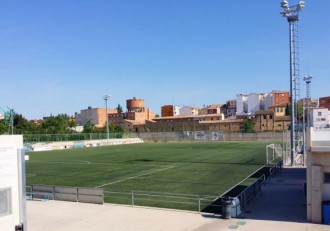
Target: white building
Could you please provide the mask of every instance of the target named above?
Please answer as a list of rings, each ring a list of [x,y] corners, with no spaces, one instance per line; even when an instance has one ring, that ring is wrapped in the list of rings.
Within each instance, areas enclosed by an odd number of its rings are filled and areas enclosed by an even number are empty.
[[[198,108],[193,107],[189,106],[183,106],[179,108],[179,115],[198,115]]]
[[[247,104],[248,99],[248,95],[241,94],[237,94],[236,98],[236,102],[237,108],[236,115],[244,115],[248,114],[248,102]]]
[[[180,115],[180,111],[181,107],[179,106],[174,106],[173,111],[173,115],[176,116]]]
[[[309,122],[310,126],[315,128],[316,129],[329,128],[330,126],[330,111],[326,108],[311,108],[308,113],[309,113]]]
[[[289,97],[288,96],[288,92],[278,91],[273,91],[269,93],[261,93],[241,94],[237,94],[236,99],[237,107],[236,105],[237,109],[236,115],[253,116],[257,111],[264,110],[269,110],[270,107],[277,106],[279,105],[287,102]]]
[[[265,105],[265,101],[266,102],[270,101],[268,96],[268,100],[265,100],[269,94],[267,93],[262,93],[258,94],[256,93],[253,93],[249,94],[245,94],[247,95],[242,94],[238,94],[236,98],[237,106],[237,110],[236,115],[255,115],[256,112],[260,110],[266,110],[272,105]]]

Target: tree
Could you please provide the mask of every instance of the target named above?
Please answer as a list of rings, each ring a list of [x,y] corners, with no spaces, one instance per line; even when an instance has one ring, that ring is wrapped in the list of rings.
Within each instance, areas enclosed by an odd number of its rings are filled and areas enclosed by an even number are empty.
[[[68,116],[64,114],[65,115],[59,115],[55,117],[54,116],[50,116],[50,118],[44,121],[41,125],[45,130],[46,133],[49,134],[65,134],[68,132],[69,122],[69,118]]]
[[[117,107],[116,110],[117,108],[117,113],[120,114],[124,111],[123,110],[122,107],[119,103]]]
[[[8,128],[5,124],[5,122],[3,118],[1,121],[0,119],[0,135],[3,134],[7,133],[8,132]]]
[[[13,123],[14,125],[14,133],[17,134],[33,134],[40,133],[40,131],[39,126],[34,123],[33,121],[29,121],[20,114],[15,114]]]
[[[255,128],[254,130],[255,122],[251,119],[246,119],[243,121],[242,128],[242,132],[245,133],[255,133]]]
[[[68,123],[69,129],[70,127],[71,133],[73,131],[76,126],[77,128],[77,124],[78,125],[76,120],[72,117],[70,119],[69,117]]]
[[[290,108],[288,103],[286,106],[285,113],[285,115],[288,116],[290,115]]]
[[[294,103],[295,109],[294,107],[295,113],[295,115],[293,116],[297,117],[297,122],[302,121],[303,115],[303,105],[300,103],[296,102]],[[289,104],[286,105],[285,114],[287,116],[289,116],[291,112],[291,108]]]
[[[86,133],[93,133],[95,128],[94,123],[93,125],[89,119],[83,127],[83,132]]]

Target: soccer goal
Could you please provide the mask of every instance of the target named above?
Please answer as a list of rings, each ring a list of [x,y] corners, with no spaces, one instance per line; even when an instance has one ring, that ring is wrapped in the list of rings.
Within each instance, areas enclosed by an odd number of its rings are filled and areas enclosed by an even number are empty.
[[[275,144],[270,144],[266,146],[266,164],[270,163],[274,160],[278,158],[282,158],[283,157],[282,155],[283,151],[281,145]]]

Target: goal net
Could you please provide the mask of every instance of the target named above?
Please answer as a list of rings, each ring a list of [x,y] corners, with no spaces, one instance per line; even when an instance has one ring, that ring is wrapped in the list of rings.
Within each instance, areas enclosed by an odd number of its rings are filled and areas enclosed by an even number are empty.
[[[281,145],[277,144],[270,144],[266,146],[266,164],[267,164],[271,163],[280,158],[282,158],[286,156],[284,155],[283,157],[283,149]]]

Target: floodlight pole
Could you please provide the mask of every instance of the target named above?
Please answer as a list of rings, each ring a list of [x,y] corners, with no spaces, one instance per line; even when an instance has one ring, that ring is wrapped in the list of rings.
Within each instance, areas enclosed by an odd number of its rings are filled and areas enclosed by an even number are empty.
[[[108,146],[109,138],[109,130],[108,115],[107,102],[110,97],[111,99],[111,95],[104,95],[103,99],[105,100],[106,111],[105,115],[106,113],[106,134],[107,144]]]
[[[306,150],[307,152],[306,145],[306,127],[309,128],[310,126],[310,116],[309,111],[310,111],[311,93],[311,81],[313,77],[314,76],[306,76],[302,79],[306,82],[306,98],[305,98],[307,101],[307,109],[305,108],[305,104],[303,104],[304,108],[303,113],[304,119],[303,123],[304,121],[303,131],[304,135],[303,150],[304,158],[302,159],[305,159],[306,155]],[[305,115],[305,110],[307,113],[306,118]],[[305,118],[307,122],[306,124],[305,122]]]
[[[306,82],[306,90],[307,106],[307,127],[310,127],[310,118],[309,114],[311,98],[311,81],[313,77],[314,76],[306,76],[302,79]]]
[[[294,115],[295,103],[293,95],[293,91],[294,83],[295,80],[293,76],[297,75],[296,74],[295,52],[294,48],[295,46],[294,41],[295,43],[294,34],[294,23],[295,23],[300,20],[299,19],[299,11],[301,11],[305,4],[302,0],[297,4],[299,5],[292,6],[288,6],[288,1],[284,0],[281,3],[281,7],[283,8],[282,15],[287,18],[289,25],[289,29],[290,51],[290,138],[291,150],[290,154],[291,158],[291,166],[295,165],[294,164],[295,146],[295,119]]]

